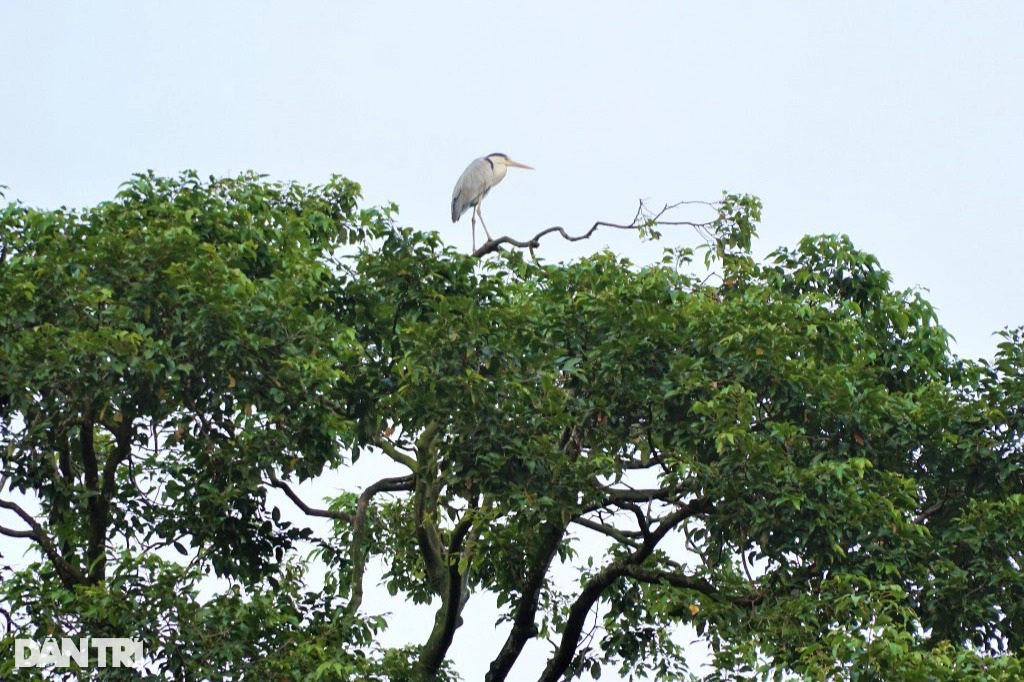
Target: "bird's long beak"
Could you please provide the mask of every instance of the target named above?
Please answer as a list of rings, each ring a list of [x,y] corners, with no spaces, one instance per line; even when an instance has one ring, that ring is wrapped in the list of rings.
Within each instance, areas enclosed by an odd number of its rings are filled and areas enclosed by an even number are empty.
[[[534,168],[530,166],[514,161],[510,159],[507,159],[506,164],[510,166],[524,169],[528,169],[533,170]]]

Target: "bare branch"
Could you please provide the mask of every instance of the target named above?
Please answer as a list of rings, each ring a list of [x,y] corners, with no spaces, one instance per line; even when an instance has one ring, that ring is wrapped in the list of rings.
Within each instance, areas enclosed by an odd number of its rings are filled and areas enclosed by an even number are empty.
[[[682,573],[662,571],[661,570],[644,568],[636,565],[630,565],[623,568],[623,575],[630,577],[640,582],[652,584],[667,584],[677,588],[694,590],[709,595],[716,595],[719,591],[706,579],[692,577]]]
[[[655,489],[638,489],[604,488],[611,502],[649,502],[654,500],[669,501],[674,500],[683,490],[681,486]]]
[[[272,485],[282,490],[296,506],[308,516],[328,518],[339,520],[349,523],[353,523],[353,517],[349,513],[338,510],[319,509],[311,507],[302,500],[287,483],[279,479],[275,473],[271,473],[269,478]]]
[[[524,241],[517,240],[506,236],[488,240],[473,252],[473,256],[479,258],[490,253],[499,251],[502,244],[532,250],[539,247],[541,238],[554,233],[560,234],[566,241],[573,242],[589,239],[600,227],[624,230],[636,230],[658,226],[688,226],[693,227],[704,236],[714,222],[668,221],[662,220],[663,215],[680,206],[689,204],[707,206],[717,211],[718,207],[714,203],[699,201],[686,201],[664,206],[660,210],[652,211],[641,201],[634,219],[629,224],[622,224],[599,221],[594,223],[584,234],[572,236],[562,226],[554,226],[542,230],[532,237]]]
[[[632,512],[637,521],[639,531],[642,535],[645,544],[650,541],[650,528],[655,519],[647,517],[642,510],[636,504],[628,502],[617,502],[616,505],[625,510]]]

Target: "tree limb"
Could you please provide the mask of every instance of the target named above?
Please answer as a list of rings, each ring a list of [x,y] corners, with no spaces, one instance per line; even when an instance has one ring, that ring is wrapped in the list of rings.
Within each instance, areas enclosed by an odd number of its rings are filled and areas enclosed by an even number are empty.
[[[682,506],[661,520],[657,527],[649,532],[642,545],[628,556],[611,563],[588,580],[583,589],[570,608],[560,642],[539,680],[543,682],[558,682],[574,658],[587,615],[605,590],[628,572],[630,566],[637,566],[651,555],[659,542],[673,529],[688,518],[710,510],[714,506],[707,498],[699,498]]]
[[[438,674],[453,640],[455,630],[459,627],[462,608],[465,603],[464,584],[467,576],[461,569],[461,555],[464,542],[473,526],[473,512],[468,510],[453,531],[447,551],[447,572],[446,589],[442,594],[442,603],[435,616],[435,624],[421,655],[420,663],[425,679],[432,679]]]
[[[106,564],[106,545],[109,515],[109,499],[104,497],[101,481],[101,476],[95,443],[95,409],[90,405],[86,405],[79,427],[79,439],[86,489],[88,493],[86,504],[87,524],[89,528],[85,559],[90,582],[97,583],[104,581]]]
[[[29,527],[31,531],[11,531],[18,534],[11,537],[29,537],[35,541],[54,565],[64,586],[70,588],[76,585],[87,583],[87,578],[80,568],[69,562],[57,549],[48,535],[39,523],[17,503],[0,499],[0,507],[15,512]]]
[[[271,473],[269,477],[270,483],[275,487],[281,489],[290,500],[302,511],[308,516],[328,518],[339,520],[349,523],[353,522],[353,516],[346,512],[339,510],[320,509],[311,507],[302,500],[287,483],[279,479],[275,473]]]
[[[520,597],[517,601],[512,621],[512,628],[502,648],[493,660],[485,677],[485,682],[504,682],[527,642],[538,634],[535,619],[546,577],[551,563],[565,534],[571,518],[549,519],[549,528],[543,532],[536,552],[530,561]],[[558,447],[571,462],[579,457],[582,448],[578,425],[564,428]]]
[[[669,501],[676,499],[683,490],[681,486],[674,486],[672,487],[653,489],[631,489],[613,488],[605,487],[604,490],[608,495],[609,502],[649,502],[654,500]]]
[[[686,575],[681,572],[672,572],[646,568],[635,565],[629,565],[624,568],[624,575],[640,582],[651,584],[667,584],[677,588],[693,590],[711,596],[722,598],[721,592],[705,579]],[[757,592],[737,597],[728,597],[724,600],[738,606],[755,606],[763,600],[763,596]]]
[[[485,677],[485,682],[503,682],[511,670],[527,641],[537,635],[535,619],[541,593],[550,564],[564,535],[567,525],[560,522],[553,522],[550,528],[543,536],[534,558],[529,563],[529,567],[521,596],[518,600],[512,622],[512,628],[502,648],[493,660]]]
[[[572,519],[572,523],[597,532],[610,537],[620,543],[635,548],[640,544],[638,540],[643,534],[638,531],[627,531],[619,529],[613,526],[595,521],[583,517]]]
[[[544,229],[525,241],[516,240],[506,236],[488,240],[473,252],[473,256],[479,258],[490,253],[498,251],[503,244],[532,250],[540,246],[540,239],[550,234],[558,233],[567,241],[572,242],[581,241],[589,238],[601,227],[625,230],[651,229],[656,226],[687,226],[705,230],[712,226],[714,222],[666,221],[660,220],[664,214],[682,205],[689,204],[702,205],[717,209],[713,203],[698,201],[687,201],[665,206],[654,213],[641,201],[635,217],[630,224],[620,224],[601,221],[596,222],[584,233],[576,236],[570,235],[562,226],[555,226]]]
[[[439,493],[437,481],[437,459],[433,456],[431,445],[439,427],[435,422],[427,426],[416,442],[417,456],[417,464],[415,472],[414,505],[415,530],[427,577],[436,593],[443,596],[446,585],[447,574],[444,566],[443,545],[440,534],[433,517],[436,512]]]
[[[417,468],[416,460],[412,457],[402,452],[390,441],[379,435],[373,439],[374,444],[379,448],[390,458],[394,461],[405,466],[411,471],[415,472]]]
[[[17,530],[8,528],[4,526],[0,526],[0,535],[3,535],[14,538],[26,538],[35,539],[35,533],[31,530]],[[3,501],[0,499],[0,506],[2,506]]]
[[[351,580],[350,597],[346,610],[351,614],[355,614],[361,604],[363,593],[363,577],[365,570],[365,558],[364,547],[366,536],[366,521],[369,504],[373,496],[382,492],[409,491],[413,488],[414,478],[411,474],[403,477],[384,478],[367,487],[358,498],[357,511],[353,525],[350,555],[353,567]]]
[[[939,500],[923,511],[913,519],[915,524],[925,524],[930,517],[944,508],[946,502],[945,498]]]

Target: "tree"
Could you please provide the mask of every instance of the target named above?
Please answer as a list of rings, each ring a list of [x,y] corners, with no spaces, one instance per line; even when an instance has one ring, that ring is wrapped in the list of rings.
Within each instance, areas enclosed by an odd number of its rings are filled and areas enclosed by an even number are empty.
[[[446,657],[469,599],[484,591],[497,595],[508,637],[492,661],[488,681],[509,679],[528,640],[546,637],[554,647],[541,680],[600,674],[609,666],[626,678],[687,679],[687,656],[671,637],[673,627],[689,623],[714,649],[715,679],[785,676],[861,680],[1017,679],[1024,653],[1024,459],[1024,356],[1020,330],[1005,331],[994,363],[956,359],[930,305],[915,292],[892,290],[889,274],[842,236],[809,237],[760,261],[750,251],[761,204],[753,197],[729,195],[713,205],[702,254],[716,274],[702,279],[693,248],[670,248],[660,264],[639,268],[607,251],[563,265],[526,258],[542,241],[494,240],[469,257],[444,246],[436,235],[395,226],[392,208],[359,210],[357,185],[339,177],[322,187],[274,184],[254,175],[203,181],[192,173],[173,179],[138,175],[113,200],[83,211],[4,208],[0,286],[1,534],[31,541],[38,560],[6,575],[0,591],[8,620],[3,652],[20,636],[125,636],[143,639],[151,673],[174,679],[453,679]],[[390,651],[376,643],[388,606],[363,601],[366,564],[373,556],[385,561],[390,592],[436,608],[434,625],[418,646]],[[316,508],[294,486],[347,466],[362,456],[391,461],[404,471]],[[275,486],[290,497],[296,514],[330,518],[334,533],[321,538],[266,501]],[[628,228],[649,236],[673,226],[666,214],[640,212]],[[303,554],[310,545],[328,569],[324,587],[308,585]],[[550,577],[556,561],[577,566],[580,585],[568,588]],[[199,583],[211,573],[227,581],[211,598],[198,597]],[[4,678],[27,673],[0,661]]]

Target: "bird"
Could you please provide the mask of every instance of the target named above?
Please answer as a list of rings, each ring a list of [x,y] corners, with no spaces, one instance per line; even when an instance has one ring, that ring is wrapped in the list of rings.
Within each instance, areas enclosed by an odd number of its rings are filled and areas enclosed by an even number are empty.
[[[473,207],[472,224],[473,251],[476,252],[475,239],[475,219],[479,216],[489,241],[491,237],[482,216],[480,205],[483,199],[493,187],[503,179],[509,167],[528,169],[532,170],[532,167],[512,160],[505,153],[493,153],[472,161],[459,178],[453,191],[451,208],[453,224],[469,209]]]

